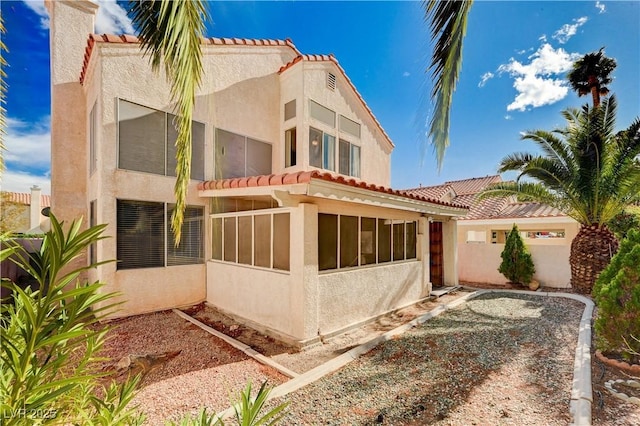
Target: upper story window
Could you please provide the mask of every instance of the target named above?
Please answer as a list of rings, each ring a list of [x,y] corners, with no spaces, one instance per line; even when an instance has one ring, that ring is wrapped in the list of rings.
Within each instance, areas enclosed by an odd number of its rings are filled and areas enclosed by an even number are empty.
[[[317,129],[311,128],[309,130],[309,145],[310,165],[316,167],[328,170],[335,171],[335,138],[336,137]]]
[[[241,135],[221,129],[216,129],[216,138],[214,158],[215,179],[224,179],[251,176],[267,175],[272,173],[272,144],[260,141]]]
[[[328,108],[327,108],[312,100],[309,100],[309,107],[310,117],[319,121],[323,123],[332,128],[335,128],[336,124],[336,113]]]
[[[177,138],[177,132],[175,124],[175,115],[118,99],[118,167],[122,169],[145,172],[168,176],[175,176],[176,156],[175,142]],[[205,124],[193,121],[192,130],[191,179],[204,180],[204,152]]]
[[[361,134],[361,130],[360,124],[341,115],[339,117],[339,128],[341,132],[345,132],[360,139]]]
[[[360,177],[360,147],[342,139],[339,139],[339,173],[342,174],[356,177]]]
[[[284,105],[284,120],[286,121],[288,120],[296,117],[296,101],[295,99],[288,102]]]

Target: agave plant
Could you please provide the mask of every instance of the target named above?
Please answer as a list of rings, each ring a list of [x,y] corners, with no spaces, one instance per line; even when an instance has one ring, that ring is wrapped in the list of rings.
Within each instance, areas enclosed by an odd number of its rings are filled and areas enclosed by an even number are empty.
[[[10,239],[3,241],[8,248],[2,250],[1,259],[14,261],[37,282],[38,289],[23,289],[9,281],[2,283],[12,291],[12,300],[3,302],[0,323],[0,409],[4,425],[44,424],[93,424],[98,425],[139,424],[143,420],[128,405],[133,397],[138,378],[133,378],[118,387],[115,383],[106,389],[98,380],[108,373],[98,371],[99,360],[98,354],[104,342],[108,327],[92,327],[116,306],[108,302],[114,294],[100,294],[101,283],[88,284],[80,280],[83,272],[104,262],[73,268],[73,264],[90,245],[103,238],[104,224],[81,231],[81,221],[74,221],[66,233],[55,217],[51,215],[51,230],[45,234],[40,252],[30,253]]]
[[[562,113],[567,122],[565,127],[550,132],[542,130],[525,133],[523,139],[537,144],[543,154],[518,153],[507,156],[500,163],[499,172],[514,171],[520,172],[517,181],[495,184],[479,195],[483,198],[494,196],[517,196],[519,200],[541,202],[560,209],[580,223],[581,227],[571,246],[570,262],[572,286],[579,292],[590,294],[596,278],[617,251],[618,242],[606,224],[640,197],[640,164],[636,158],[640,153],[640,119],[636,119],[627,130],[615,133],[615,121],[617,105],[615,97],[611,96],[598,107],[590,108],[587,104],[581,109],[568,109]]]

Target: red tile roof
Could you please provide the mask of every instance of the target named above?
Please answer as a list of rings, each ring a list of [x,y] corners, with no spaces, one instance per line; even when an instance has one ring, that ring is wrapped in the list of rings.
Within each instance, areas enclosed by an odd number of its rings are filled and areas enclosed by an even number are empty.
[[[376,192],[390,194],[410,199],[429,203],[449,207],[467,209],[467,206],[457,203],[450,203],[416,194],[410,192],[405,190],[395,190],[391,188],[364,182],[353,178],[336,175],[330,173],[315,170],[311,171],[256,176],[206,181],[199,183],[198,190],[227,189],[233,188],[256,187],[286,185],[304,183],[309,183],[313,180],[322,180],[357,188]]]
[[[291,68],[296,64],[303,61],[310,62],[330,62],[334,64],[354,92],[364,108],[372,118],[374,122],[385,138],[392,147],[396,147],[395,146],[391,139],[366,103],[363,98],[357,90],[355,86],[348,77],[345,71],[340,65],[334,55],[330,54],[331,55],[299,55],[291,61],[280,68],[278,72],[282,73]]]
[[[462,220],[496,219],[519,218],[535,218],[567,216],[562,212],[555,208],[540,203],[522,202],[514,202],[512,197],[498,197],[479,200],[476,195],[491,184],[502,182],[500,175],[493,175],[484,177],[467,179],[447,182],[442,185],[416,188],[407,190],[411,193],[440,199],[448,192],[446,188],[452,188],[456,194],[452,201],[453,203],[462,204],[470,206],[469,212]]]
[[[26,205],[31,205],[31,193],[3,192],[2,194],[7,196],[6,200],[17,204]],[[41,195],[41,208],[50,207],[51,205],[50,195]]]
[[[206,45],[236,45],[259,46],[286,46],[292,49],[296,55],[300,55],[300,53],[290,39],[283,40],[263,39],[227,38],[220,38],[210,37],[201,39],[201,44]],[[140,43],[140,39],[136,36],[132,35],[94,34],[90,34],[88,40],[85,50],[83,65],[80,75],[80,83],[83,84],[85,79],[87,68],[96,42],[134,44]]]

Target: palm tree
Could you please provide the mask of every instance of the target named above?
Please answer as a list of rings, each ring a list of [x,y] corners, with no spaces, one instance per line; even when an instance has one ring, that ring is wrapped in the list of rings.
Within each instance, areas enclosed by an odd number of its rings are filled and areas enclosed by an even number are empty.
[[[600,105],[600,97],[608,94],[609,90],[605,85],[609,84],[613,81],[610,75],[617,65],[614,59],[606,57],[603,52],[604,48],[601,48],[598,52],[594,52],[587,54],[582,58],[574,63],[573,68],[567,76],[572,88],[581,96],[591,93],[593,100],[594,109]]]
[[[186,200],[191,171],[191,158],[192,120],[196,91],[201,81],[202,69],[202,61],[201,40],[208,15],[205,5],[201,0],[130,0],[130,13],[134,26],[138,28],[143,50],[149,55],[153,69],[157,71],[162,64],[171,86],[171,96],[175,106],[178,136],[176,142],[176,181],[174,189],[177,205],[172,214],[172,229],[177,247],[180,241],[183,217],[186,206]]]
[[[438,168],[441,169],[446,149],[449,145],[450,113],[453,95],[462,65],[462,54],[463,40],[466,33],[467,18],[474,0],[467,0],[457,1],[451,0],[423,0],[422,4],[425,15],[425,20],[429,22],[432,40],[435,44],[429,69],[435,82],[431,94],[431,99],[435,101],[435,109],[430,122],[429,137],[436,153]]]
[[[606,223],[640,197],[640,164],[636,158],[640,153],[640,119],[636,119],[627,130],[615,134],[616,98],[612,96],[603,101],[600,107],[592,108],[586,105],[579,109],[567,109],[562,113],[567,122],[566,127],[550,131],[538,130],[524,134],[522,139],[534,141],[544,154],[516,153],[506,157],[500,162],[499,172],[518,171],[519,175],[515,182],[506,182],[493,185],[481,194],[482,198],[497,196],[517,196],[519,200],[541,202],[560,209],[580,223],[581,227],[571,246],[570,262],[572,287],[582,293],[589,294],[597,277],[617,251],[618,243],[614,235],[607,227]]]

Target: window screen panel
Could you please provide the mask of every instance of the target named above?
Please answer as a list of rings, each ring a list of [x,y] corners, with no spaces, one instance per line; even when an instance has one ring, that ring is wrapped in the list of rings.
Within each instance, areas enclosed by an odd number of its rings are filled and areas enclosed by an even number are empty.
[[[294,126],[294,128],[290,129],[285,132],[285,167],[295,166],[297,162],[297,130]]]
[[[376,219],[363,217],[361,220],[361,236],[360,238],[361,264],[372,264],[376,263],[377,246],[376,223]]]
[[[247,153],[246,176],[270,175],[272,171],[272,148],[271,144],[247,138],[246,144]]]
[[[360,138],[360,124],[341,115],[339,117],[339,127],[341,131],[348,133],[359,138]]]
[[[274,234],[273,239],[273,268],[280,270],[289,271],[290,267],[290,214],[288,213],[273,214],[273,230]]]
[[[350,167],[350,175],[356,177],[360,178],[360,147],[352,144],[351,146]]]
[[[204,263],[204,259],[203,246],[202,242],[204,233],[204,209],[201,207],[187,207],[184,212],[180,244],[176,247],[173,233],[171,229],[171,218],[175,205],[168,205],[167,214],[167,224],[166,229],[168,241],[167,248],[167,266]]]
[[[350,175],[350,143],[341,139],[339,141],[339,174]]]
[[[309,128],[309,161],[310,165],[315,167],[322,168],[322,132],[313,128]]]
[[[242,216],[238,218],[238,263],[249,265],[252,265],[252,239],[253,231],[252,227],[253,219],[251,216]]]
[[[309,102],[310,114],[311,117],[335,129],[335,112],[325,107],[314,101],[310,100]]]
[[[407,222],[405,226],[406,234],[406,259],[415,259],[417,252],[417,233],[416,235],[417,223],[414,221],[410,222]]]
[[[204,180],[204,154],[205,126],[203,123],[192,121],[192,144],[191,167],[191,171],[190,178],[196,180]],[[176,176],[176,150],[175,143],[178,137],[176,116],[172,114],[167,114],[167,156],[166,160],[167,164],[166,169],[167,176]]]
[[[271,215],[256,215],[254,218],[254,265],[257,266],[269,268],[271,267]]]
[[[236,217],[229,217],[224,219],[224,260],[231,262],[236,262],[236,248],[237,250],[236,241]]]
[[[358,266],[358,217],[340,215],[340,266],[341,268]]]
[[[213,218],[211,223],[212,223],[211,231],[212,239],[212,259],[222,260],[222,218]]]
[[[393,223],[393,260],[395,261],[404,259],[405,241],[405,236],[404,223]]]
[[[284,107],[284,119],[285,121],[296,117],[296,101],[294,98],[294,100],[287,102]]]
[[[117,200],[117,269],[126,269],[164,266],[165,240],[165,230],[164,226],[165,220],[164,204],[137,201]]]
[[[245,152],[245,137],[237,134],[220,129],[216,129],[216,136],[214,160],[215,179],[223,179],[241,177],[245,177],[245,163],[246,159]]]
[[[391,262],[391,226],[390,221],[382,219],[378,219],[378,263]]]
[[[118,100],[118,168],[165,175],[165,161],[166,113],[131,103],[123,100]]]
[[[338,216],[329,214],[318,214],[318,254],[319,270],[337,269],[338,232]]]

